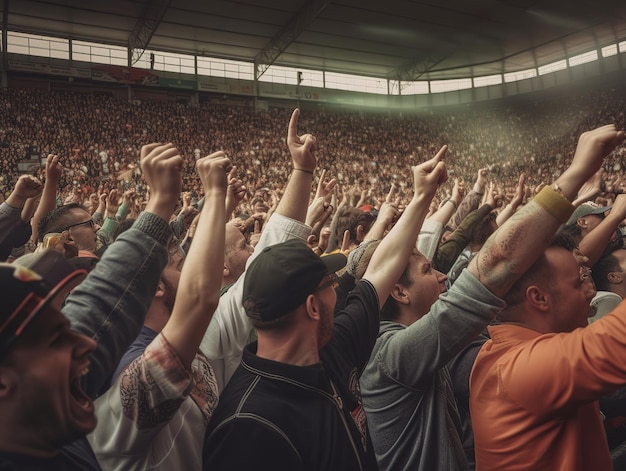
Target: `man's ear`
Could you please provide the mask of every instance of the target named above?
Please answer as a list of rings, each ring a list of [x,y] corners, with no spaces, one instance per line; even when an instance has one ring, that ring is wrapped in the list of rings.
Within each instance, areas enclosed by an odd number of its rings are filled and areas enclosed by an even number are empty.
[[[536,309],[544,312],[548,311],[550,307],[548,299],[544,291],[540,288],[536,286],[532,285],[527,287],[526,292],[526,299],[528,303]]]
[[[612,284],[621,284],[623,281],[623,273],[621,272],[609,272],[607,275],[607,280]]]
[[[61,234],[61,239],[68,242],[73,241],[69,230],[64,230]]]
[[[394,300],[401,304],[410,304],[410,297],[405,287],[397,283],[396,283],[392,289],[390,295]]]
[[[165,285],[162,280],[160,280],[157,286],[157,291],[156,289],[155,297],[160,297],[164,296],[165,292]]]
[[[320,305],[318,300],[315,295],[310,294],[307,298],[305,302],[305,306],[308,317],[313,320],[319,321],[321,318],[321,314]]]
[[[359,224],[356,228],[356,235],[357,241],[362,241],[364,238],[366,234],[365,233],[364,226]]]

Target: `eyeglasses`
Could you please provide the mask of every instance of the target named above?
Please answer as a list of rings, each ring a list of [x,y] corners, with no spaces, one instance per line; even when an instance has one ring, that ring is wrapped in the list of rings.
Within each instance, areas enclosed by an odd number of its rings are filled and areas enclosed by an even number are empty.
[[[325,289],[329,287],[331,287],[334,289],[339,285],[337,273],[333,273],[329,275],[330,279],[326,282],[316,288],[312,293],[313,294],[314,294]]]
[[[71,229],[71,228],[80,226],[88,224],[93,231],[95,224],[93,220],[94,219],[89,219],[89,220],[74,224],[66,226],[63,230],[63,231]]]

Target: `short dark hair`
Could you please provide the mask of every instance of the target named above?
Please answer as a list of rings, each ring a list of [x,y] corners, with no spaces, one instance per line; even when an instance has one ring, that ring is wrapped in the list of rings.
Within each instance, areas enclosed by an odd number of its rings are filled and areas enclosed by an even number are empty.
[[[265,331],[270,330],[276,332],[285,329],[293,323],[295,316],[295,308],[294,310],[284,315],[272,320],[264,321],[260,319],[253,318],[249,318],[252,325],[257,331]]]
[[[84,206],[78,203],[68,203],[70,204],[63,205],[46,214],[39,222],[38,227],[38,241],[43,243],[43,238],[47,233],[56,232],[62,232],[65,224],[63,220],[66,218],[70,211],[77,208],[89,212]]]
[[[347,229],[350,233],[350,241],[354,243],[358,243],[356,230],[359,225],[364,226],[365,233],[369,230],[376,218],[371,213],[365,212],[353,207],[344,207],[339,210],[340,212],[337,218],[336,232],[335,232],[334,236],[338,245],[340,245],[343,238],[343,234]]]
[[[568,234],[578,244],[582,238],[581,230],[576,222],[572,224],[567,224],[559,230],[559,234]]]
[[[610,284],[607,277],[610,272],[622,272],[622,269],[618,259],[611,252],[601,258],[593,265],[592,276],[594,282],[597,290],[606,291],[610,291]]]
[[[550,286],[553,281],[544,251],[539,257],[535,263],[519,278],[503,298],[509,306],[521,304],[525,298],[525,293],[528,286],[535,285],[545,287]],[[558,233],[552,240],[548,247],[559,247],[571,252],[578,246],[570,234],[564,233]]]
[[[386,320],[391,321],[395,320],[399,313],[399,307],[397,302],[390,294],[381,309],[380,316],[380,320]],[[409,263],[408,263],[400,277],[396,283],[407,287],[412,285],[414,281],[409,274]]]

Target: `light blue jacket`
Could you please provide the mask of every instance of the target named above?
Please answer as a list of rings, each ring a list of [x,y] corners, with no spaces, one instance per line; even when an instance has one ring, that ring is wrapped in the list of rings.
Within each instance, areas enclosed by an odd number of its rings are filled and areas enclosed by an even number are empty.
[[[467,463],[460,438],[461,428],[459,416],[452,390],[450,376],[446,365],[464,347],[477,336],[505,305],[504,301],[494,295],[465,269],[449,292],[440,296],[427,314],[409,326],[387,321],[382,321],[379,335],[369,362],[361,376],[360,382],[363,402],[376,457],[381,470],[457,471],[467,469]]]

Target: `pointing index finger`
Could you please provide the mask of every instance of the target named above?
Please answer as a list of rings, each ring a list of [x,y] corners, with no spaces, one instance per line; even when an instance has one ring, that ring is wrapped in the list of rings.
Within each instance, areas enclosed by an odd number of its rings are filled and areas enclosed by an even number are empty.
[[[386,197],[386,201],[387,203],[391,203],[393,200],[393,198],[396,188],[394,183],[392,183],[389,191]]]
[[[437,163],[442,161],[448,149],[448,146],[444,144],[435,156],[434,159],[436,162]]]
[[[299,108],[295,108],[293,112],[290,119],[288,130],[288,139],[291,140],[296,138],[297,134],[298,120],[300,111]]]

